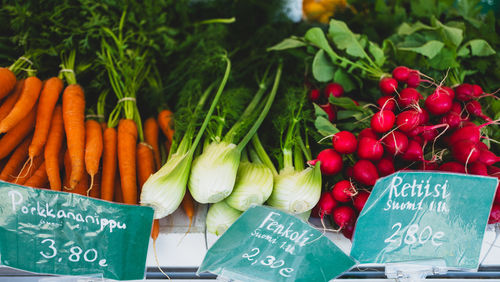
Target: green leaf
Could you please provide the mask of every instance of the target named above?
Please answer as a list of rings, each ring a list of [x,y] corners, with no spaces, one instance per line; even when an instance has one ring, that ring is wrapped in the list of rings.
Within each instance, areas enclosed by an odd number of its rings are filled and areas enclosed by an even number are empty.
[[[373,57],[374,58],[374,62],[379,66],[382,66],[384,63],[386,59],[386,58],[383,51],[377,44],[370,42],[369,43],[369,51]]]
[[[418,47],[400,47],[398,48],[399,50],[416,52],[427,57],[431,59],[439,53],[444,46],[444,43],[436,40],[433,40],[429,41],[423,45]]]
[[[470,45],[473,57],[474,56],[487,56],[492,55],[496,53],[495,51],[485,40],[481,39],[475,39],[468,42]]]
[[[323,31],[318,27],[314,27],[314,28],[309,29],[306,33],[304,37],[306,40],[320,48],[328,52],[327,50],[331,50],[331,48],[327,40]]]
[[[437,28],[430,26],[426,25],[420,22],[416,22],[414,25],[411,25],[405,22],[406,23],[401,24],[397,31],[397,34],[402,36],[406,35],[410,35],[418,31],[423,30],[434,30]]]
[[[360,120],[366,116],[361,112],[357,111],[341,110],[337,112],[337,120],[342,120],[351,118],[355,118],[356,120]]]
[[[470,51],[467,45],[465,45],[461,47],[457,52],[457,56],[460,57],[466,57],[470,55]]]
[[[335,70],[333,65],[322,49],[321,50],[320,48],[314,57],[312,64],[312,71],[314,78],[320,82],[324,82],[331,81],[334,77],[334,72]]]
[[[452,42],[454,46],[459,46],[463,39],[463,30],[458,28],[445,25],[436,19],[433,19],[434,23],[432,24],[434,24],[442,29],[443,37]]]
[[[302,47],[307,45],[304,41],[299,39],[300,38],[292,37],[291,38],[287,38],[282,41],[279,43],[271,47],[267,48],[267,51],[279,51],[289,49],[297,48]]]
[[[338,83],[341,84],[344,89],[345,92],[349,92],[355,89],[356,87],[355,83],[352,80],[349,76],[344,70],[339,68],[335,73],[334,76],[333,80]]]
[[[435,69],[444,71],[450,68],[457,68],[461,65],[456,61],[455,52],[445,47],[446,48],[442,48],[440,52],[435,56],[431,59],[429,59],[429,65],[433,68]]]
[[[329,102],[334,105],[338,106],[346,110],[351,110],[361,112],[365,111],[364,110],[361,106],[357,106],[351,98],[345,97],[338,97],[330,96],[329,98]]]
[[[362,58],[367,58],[368,56],[364,50],[362,44],[358,41],[358,37],[348,27],[344,22],[332,19],[330,22],[329,35],[332,40],[339,49],[345,50],[347,54],[355,57]]]
[[[328,118],[328,114],[318,105],[314,104],[316,118],[314,123],[316,128],[321,135],[324,136],[329,136],[338,133],[340,130],[334,125],[330,122]]]

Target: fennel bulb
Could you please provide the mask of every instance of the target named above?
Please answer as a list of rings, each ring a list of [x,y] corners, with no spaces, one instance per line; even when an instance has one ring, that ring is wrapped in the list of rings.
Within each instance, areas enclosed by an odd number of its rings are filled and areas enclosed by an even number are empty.
[[[210,206],[210,207],[207,213],[206,220],[207,231],[211,233],[215,234],[219,236],[223,234],[238,218],[242,213],[242,212],[231,207],[224,201],[221,201]]]

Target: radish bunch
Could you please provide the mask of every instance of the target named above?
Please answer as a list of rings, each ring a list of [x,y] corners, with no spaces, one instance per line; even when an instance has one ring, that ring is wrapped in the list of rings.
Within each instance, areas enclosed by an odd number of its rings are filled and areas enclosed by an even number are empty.
[[[327,114],[330,122],[335,121],[337,112],[337,108],[329,102],[329,97],[331,96],[339,98],[344,96],[344,89],[341,84],[335,83],[328,83],[321,92],[319,89],[312,89],[309,93],[309,99],[323,109]],[[357,101],[352,100],[357,104]]]

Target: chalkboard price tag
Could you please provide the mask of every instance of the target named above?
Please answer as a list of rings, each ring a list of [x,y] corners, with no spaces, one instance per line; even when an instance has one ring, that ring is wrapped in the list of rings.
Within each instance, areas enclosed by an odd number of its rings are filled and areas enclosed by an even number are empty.
[[[117,204],[74,194],[26,187],[0,181],[0,264],[11,267],[37,273],[64,275],[101,275],[105,278],[120,280],[144,279],[147,250],[153,219],[153,208],[145,207]]]
[[[289,214],[269,207],[255,206],[245,212],[216,242],[208,251],[197,273],[208,271],[224,277],[244,281],[328,281],[348,270],[354,265],[354,261],[346,255],[323,234],[299,219]]]
[[[398,172],[378,180],[365,206],[358,219],[353,240],[351,255],[361,263],[389,263],[441,259],[445,261],[448,268],[471,270],[477,269],[481,247],[490,211],[498,182],[498,178],[451,173],[431,172]]]

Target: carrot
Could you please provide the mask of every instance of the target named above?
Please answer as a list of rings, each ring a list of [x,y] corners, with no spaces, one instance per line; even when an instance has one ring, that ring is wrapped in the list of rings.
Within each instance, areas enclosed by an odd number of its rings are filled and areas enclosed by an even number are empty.
[[[28,179],[32,177],[44,161],[43,155],[39,155],[34,158],[31,166],[23,166],[23,167],[17,176],[13,181],[13,183],[24,185],[24,184]]]
[[[40,166],[34,173],[23,185],[38,188],[44,185],[48,182],[48,178],[46,168],[45,162],[43,162]]]
[[[69,183],[71,172],[71,161],[69,151],[67,148],[64,154],[63,161],[65,171],[64,175],[63,182],[64,191],[70,191],[70,189],[66,189],[69,187]]]
[[[157,118],[159,127],[167,138],[170,143],[172,143],[174,132],[174,125],[173,123],[174,113],[167,109],[163,109],[165,110],[160,111]]]
[[[5,158],[17,145],[21,143],[24,138],[33,130],[35,121],[36,111],[32,110],[33,111],[29,111],[27,116],[13,128],[6,133],[0,140],[0,159]]]
[[[91,179],[88,193],[92,188],[94,184],[94,178],[98,171],[103,149],[103,142],[102,129],[100,123],[94,120],[89,119],[85,123],[85,137],[86,141],[85,148],[85,165],[87,173],[89,174]]]
[[[85,138],[85,128],[84,121],[85,103],[84,90],[77,84],[71,84],[66,87],[63,93],[62,109],[65,132],[67,137],[67,144],[72,166],[71,173],[68,185],[71,189],[75,188],[82,178],[84,174],[84,160]]]
[[[114,201],[120,203],[124,203],[123,193],[122,192],[121,183],[119,175],[115,179],[114,187],[115,191],[115,196]]]
[[[121,180],[121,185],[124,203],[127,204],[137,204],[136,155],[135,153],[138,134],[136,123],[131,119],[121,119],[118,125],[118,132],[117,147],[118,163]]]
[[[46,145],[44,150],[44,154],[46,166],[47,173],[51,189],[54,190],[61,191],[61,181],[59,161],[59,156],[64,138],[64,131],[62,113],[62,107],[58,104],[53,111],[49,134],[48,135]]]
[[[102,167],[101,190],[101,199],[111,201],[114,199],[115,180],[117,165],[117,133],[115,128],[109,127],[104,130],[103,139],[103,154]]]
[[[24,79],[22,79],[17,82],[15,87],[13,91],[9,94],[0,107],[0,121],[2,120],[8,115],[19,98],[24,86]]]
[[[94,177],[94,181],[93,186],[89,187],[91,188],[89,196],[95,198],[99,199],[101,196],[101,187],[100,183],[101,179],[101,170],[98,170]]]
[[[89,190],[88,192],[89,184],[89,180],[90,176],[84,171],[83,175],[80,181],[75,187],[75,189],[71,191],[73,193],[85,196],[89,196]]]
[[[43,88],[42,88],[37,109],[35,128],[32,142],[29,148],[29,155],[30,159],[40,154],[44,145],[46,143],[52,119],[52,114],[63,87],[63,81],[57,77],[53,77],[44,82]]]
[[[0,180],[8,181],[12,181],[16,175],[18,175],[22,165],[25,161],[28,156],[28,148],[31,141],[31,136],[27,136],[24,140],[15,150],[13,154],[8,159],[8,161],[5,166],[2,170],[0,174]]]
[[[185,234],[189,233],[192,225],[194,214],[194,202],[192,197],[188,190],[187,189],[181,204],[183,209],[188,217],[189,221],[189,224],[188,229]]]
[[[160,229],[159,223],[159,219],[154,219],[152,228],[151,237],[153,240],[154,245],[158,237]]]
[[[16,77],[14,73],[8,68],[3,68],[5,67],[1,68],[0,69],[0,99],[8,95],[12,90],[15,86],[16,82]]]
[[[158,124],[155,118],[149,117],[144,123],[144,134],[145,142],[151,146],[153,150],[154,155],[155,167],[155,171],[159,169],[161,166],[161,161],[159,145],[159,140],[158,142],[159,134],[159,129]]]
[[[9,113],[0,123],[0,133],[4,133],[9,131],[29,114],[35,105],[38,99],[42,85],[42,81],[34,76],[32,76],[25,79],[24,86],[22,90],[18,100]]]
[[[146,143],[142,142],[137,145],[136,155],[137,167],[137,175],[139,186],[139,193],[143,185],[149,177],[149,176],[155,172],[155,165],[154,160],[153,151],[150,145]]]

